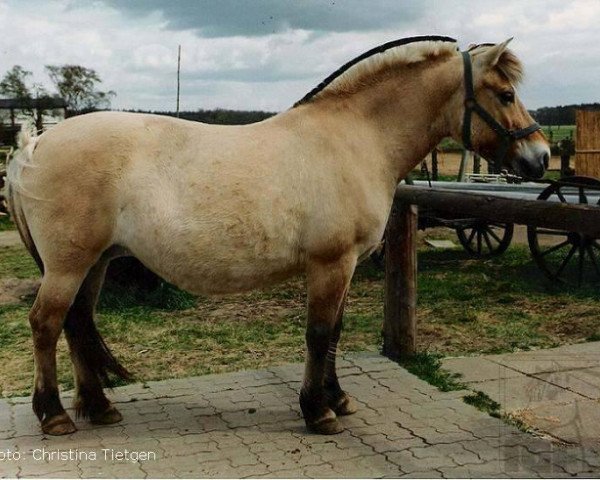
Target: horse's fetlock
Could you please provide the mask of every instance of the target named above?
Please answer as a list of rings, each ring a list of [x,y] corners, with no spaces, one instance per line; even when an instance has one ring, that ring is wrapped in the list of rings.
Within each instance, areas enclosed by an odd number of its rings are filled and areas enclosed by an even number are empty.
[[[61,403],[57,388],[43,389],[35,388],[32,399],[32,407],[34,412],[40,421],[59,415],[63,414],[65,411]]]
[[[111,403],[106,397],[99,383],[97,384],[81,384],[77,386],[77,393],[73,405],[77,418],[92,418],[105,412],[111,407]]]
[[[307,422],[314,422],[326,415],[329,410],[329,406],[322,389],[317,390],[303,387],[300,392],[300,407]]]

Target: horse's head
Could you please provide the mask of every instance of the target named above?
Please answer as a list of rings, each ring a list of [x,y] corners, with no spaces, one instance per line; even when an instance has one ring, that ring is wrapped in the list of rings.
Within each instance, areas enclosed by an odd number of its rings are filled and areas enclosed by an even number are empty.
[[[463,52],[463,67],[464,89],[459,95],[463,105],[461,109],[462,121],[462,131],[457,133],[466,148],[473,150],[499,167],[508,169],[526,177],[538,178],[543,175],[550,157],[550,150],[545,137],[517,96],[515,89],[523,77],[521,62],[507,47],[510,39],[498,45],[481,45],[470,48],[467,52]]]

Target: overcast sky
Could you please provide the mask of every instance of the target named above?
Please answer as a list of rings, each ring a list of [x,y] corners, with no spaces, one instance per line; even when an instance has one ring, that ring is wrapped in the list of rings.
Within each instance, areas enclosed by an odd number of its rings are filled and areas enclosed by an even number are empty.
[[[116,91],[113,108],[175,109],[177,46],[182,44],[182,74],[181,109],[186,110],[214,108],[281,110],[287,108],[343,63],[378,44],[402,37],[434,34],[455,37],[463,48],[470,43],[496,42],[515,36],[512,47],[525,63],[527,77],[520,94],[528,108],[600,101],[600,0],[209,0],[0,0],[0,75],[17,63],[32,71],[36,81],[50,85],[43,65],[74,63],[95,69],[104,81],[103,88]]]

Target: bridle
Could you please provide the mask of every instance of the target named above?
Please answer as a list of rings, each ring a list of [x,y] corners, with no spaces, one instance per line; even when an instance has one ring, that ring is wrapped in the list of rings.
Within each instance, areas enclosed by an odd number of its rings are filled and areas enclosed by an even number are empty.
[[[464,103],[465,107],[462,132],[462,140],[464,148],[468,150],[473,150],[471,138],[471,124],[473,113],[477,114],[500,138],[501,142],[492,159],[488,159],[493,163],[497,172],[499,172],[505,157],[511,144],[520,139],[524,138],[541,129],[540,125],[535,122],[527,127],[515,130],[509,130],[501,124],[486,110],[477,102],[474,91],[473,80],[473,72],[471,58],[469,51],[463,51],[462,54],[464,69],[465,93],[465,99]]]

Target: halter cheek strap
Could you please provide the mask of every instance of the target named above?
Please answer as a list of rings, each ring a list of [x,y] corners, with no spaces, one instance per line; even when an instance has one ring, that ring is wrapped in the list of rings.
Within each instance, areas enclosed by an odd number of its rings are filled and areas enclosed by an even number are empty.
[[[499,169],[511,143],[517,140],[524,138],[541,129],[540,125],[535,122],[527,127],[515,130],[510,130],[506,128],[501,124],[486,110],[477,102],[474,91],[472,62],[469,52],[464,51],[462,54],[464,69],[465,91],[465,108],[463,122],[462,136],[463,146],[469,150],[473,150],[471,135],[472,114],[475,113],[500,137],[501,143],[494,156],[493,160],[497,168]]]

